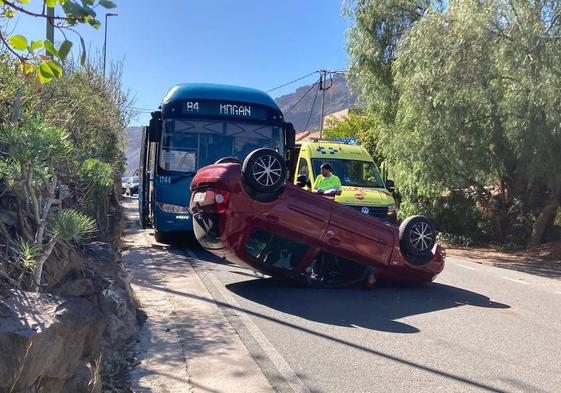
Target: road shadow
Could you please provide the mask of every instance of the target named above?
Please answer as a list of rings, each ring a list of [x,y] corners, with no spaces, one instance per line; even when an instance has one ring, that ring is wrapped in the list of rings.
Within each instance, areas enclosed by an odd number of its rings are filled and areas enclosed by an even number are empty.
[[[417,333],[420,329],[397,320],[405,317],[465,306],[499,309],[508,309],[508,305],[492,301],[486,296],[467,290],[439,283],[433,283],[416,287],[383,285],[371,291],[355,289],[344,289],[322,290],[294,287],[273,279],[256,279],[229,284],[226,287],[235,294],[253,302],[269,307],[278,311],[320,323],[345,327],[354,326],[380,331],[396,333]]]
[[[491,265],[505,269],[513,270],[547,278],[561,279],[561,241],[540,246],[539,249],[514,251],[510,252],[500,251],[489,248],[457,248],[447,249],[447,255],[453,259],[465,260],[481,264]]]
[[[539,276],[549,278],[561,279],[561,262],[559,261],[544,260],[532,261],[513,261],[508,259],[498,258],[493,264],[494,266],[506,269],[508,269]]]

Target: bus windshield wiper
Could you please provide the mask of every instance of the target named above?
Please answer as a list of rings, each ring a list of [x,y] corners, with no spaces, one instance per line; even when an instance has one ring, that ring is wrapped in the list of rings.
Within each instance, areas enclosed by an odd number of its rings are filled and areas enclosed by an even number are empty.
[[[184,179],[195,176],[196,172],[189,172],[177,177],[172,179],[171,182],[172,184]]]

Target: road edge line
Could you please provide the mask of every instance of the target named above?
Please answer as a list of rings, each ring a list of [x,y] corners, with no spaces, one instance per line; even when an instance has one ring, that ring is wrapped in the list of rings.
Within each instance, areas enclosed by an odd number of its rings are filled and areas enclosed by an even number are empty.
[[[296,393],[309,393],[309,390],[284,359],[246,313],[239,311],[243,309],[231,294],[224,290],[221,283],[212,273],[208,273],[206,276],[210,283],[220,294],[224,299],[226,303],[233,307],[229,308],[236,314],[247,330],[251,335],[255,341],[269,358],[279,373]],[[188,255],[194,260],[201,260],[196,254],[190,250],[186,250]],[[195,268],[194,269],[198,279],[204,285]]]

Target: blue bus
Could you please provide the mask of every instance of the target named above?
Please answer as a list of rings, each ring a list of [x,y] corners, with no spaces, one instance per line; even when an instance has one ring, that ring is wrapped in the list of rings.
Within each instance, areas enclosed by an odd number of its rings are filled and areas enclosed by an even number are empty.
[[[257,148],[266,147],[277,150],[290,163],[294,153],[295,133],[293,126],[284,121],[282,112],[270,96],[259,90],[244,87],[210,84],[179,84],[171,88],[164,98],[158,111],[152,113],[149,126],[143,128],[139,166],[140,184],[138,195],[140,219],[142,228],[153,227],[156,241],[167,242],[171,233],[181,231],[193,231],[192,218],[188,208],[190,197],[189,187],[192,178],[198,169],[227,157],[243,161],[248,154]]]

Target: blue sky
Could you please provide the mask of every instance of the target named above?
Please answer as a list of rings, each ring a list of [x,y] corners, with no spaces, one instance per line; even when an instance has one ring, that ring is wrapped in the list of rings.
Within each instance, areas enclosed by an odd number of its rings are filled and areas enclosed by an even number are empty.
[[[119,5],[114,11],[120,16],[110,18],[108,25],[108,61],[123,61],[123,84],[136,99],[135,107],[155,109],[168,89],[175,83],[188,82],[208,82],[234,84],[267,90],[319,69],[346,69],[345,35],[349,22],[341,15],[341,0],[335,0],[165,0],[113,0]],[[41,38],[44,34],[44,22],[29,17],[21,17],[8,28],[24,33],[29,38]],[[103,50],[103,25],[100,30],[84,27],[79,29],[92,53]],[[270,93],[275,97],[292,91],[301,84],[312,82],[315,76],[296,84]],[[142,114],[132,122],[140,126],[147,122],[149,114]],[[99,9],[99,17],[107,11]],[[41,0],[31,0],[38,6]],[[75,40],[75,50],[79,46]]]

